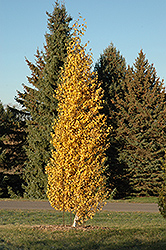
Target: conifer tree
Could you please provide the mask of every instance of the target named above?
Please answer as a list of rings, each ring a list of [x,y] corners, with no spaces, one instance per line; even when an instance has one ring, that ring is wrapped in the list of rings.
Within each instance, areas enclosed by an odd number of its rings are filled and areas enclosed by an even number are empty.
[[[126,64],[125,59],[116,48],[113,44],[112,42],[103,52],[104,53],[100,55],[100,57],[98,61],[95,65],[95,71],[97,71],[98,75],[99,81],[103,85],[101,85],[104,90],[104,100],[106,101],[105,108],[105,113],[109,116],[111,111],[115,111],[116,110],[116,106],[113,101],[115,101],[116,98],[115,93],[121,96],[122,96],[123,92],[123,83],[126,71]],[[110,123],[114,124],[114,118],[112,118],[112,122]]]
[[[163,182],[161,188],[159,188],[159,193],[158,202],[159,210],[163,217],[166,219],[166,160],[164,156],[163,173]]]
[[[25,124],[27,117],[25,117],[25,114],[18,110],[14,107],[6,106],[8,107],[4,108],[1,102],[0,104],[0,169],[2,169],[8,171],[8,170],[14,172],[22,172],[25,156],[25,150],[24,152],[23,146],[25,142],[26,136],[25,128]]]
[[[62,68],[62,79],[58,86],[56,93],[59,105],[58,111],[59,113],[58,120],[54,122],[52,137],[52,143],[54,147],[50,161],[46,169],[48,176],[48,180],[47,195],[52,207],[59,210],[73,212],[75,215],[74,227],[77,220],[82,222],[88,218],[93,216],[96,211],[103,205],[103,201],[106,197],[105,178],[103,175],[105,157],[104,152],[107,146],[107,140],[108,128],[106,122],[106,117],[99,112],[102,106],[103,91],[98,83],[97,75],[91,71],[92,61],[91,55],[86,52],[86,46],[81,45],[81,38],[86,28],[85,24],[80,25],[76,22],[74,26],[74,30],[73,37],[69,45],[67,52],[67,60],[64,65],[64,71]]]
[[[1,176],[0,187],[1,190],[0,195],[2,197],[10,197],[10,192],[6,189],[9,187],[13,194],[17,195],[22,196],[22,190],[21,186],[22,182],[22,173],[24,166],[24,162],[26,157],[24,147],[25,142],[26,138],[25,126],[26,120],[28,118],[25,114],[13,107],[6,106],[8,107],[4,108],[0,102],[0,172]]]
[[[54,91],[57,87],[59,79],[60,68],[63,66],[66,56],[66,45],[70,39],[70,29],[69,25],[72,18],[67,13],[64,4],[60,4],[57,0],[52,14],[47,13],[48,17],[48,28],[49,32],[45,35],[46,43],[44,48],[44,52],[37,51],[35,56],[36,60],[36,64],[31,63],[27,58],[26,61],[31,71],[31,77],[28,77],[29,86],[23,85],[24,89],[24,93],[18,92],[18,96],[16,99],[31,116],[31,120],[27,124],[27,143],[26,152],[28,159],[25,166],[24,177],[26,183],[25,187],[25,197],[38,198],[45,198],[46,194],[47,178],[45,174],[45,167],[51,154],[50,135],[52,129],[51,125],[57,114],[56,107],[57,109],[57,102]]]
[[[166,118],[166,108],[165,91],[163,87],[163,82],[157,76],[156,70],[153,65],[150,65],[142,50],[141,50],[136,60],[133,68],[129,67],[125,79],[125,85],[126,89],[124,99],[117,98],[117,105],[120,111],[115,114],[118,116],[118,126],[116,139],[121,142],[121,147],[119,147],[119,161],[124,161],[126,164],[131,186],[133,189],[133,193],[137,195],[157,195],[159,186],[161,186],[162,180],[162,164],[161,160],[164,156],[166,141],[166,126],[165,122]]]
[[[119,145],[117,140],[115,139],[116,135],[117,123],[117,117],[116,113],[118,110],[116,104],[116,96],[118,95],[119,98],[123,98],[125,89],[124,88],[124,82],[126,71],[126,64],[125,59],[120,53],[115,46],[111,43],[103,52],[100,56],[98,61],[95,65],[95,70],[98,74],[99,82],[101,82],[101,85],[104,90],[104,102],[105,100],[103,112],[107,117],[107,123],[113,127],[110,133],[110,143],[109,147],[106,152],[107,158],[107,162],[108,166],[106,171],[107,179],[107,184],[111,191],[116,189],[116,197],[121,197],[126,194],[128,187],[128,182],[125,176],[125,167],[124,169],[125,164],[122,162],[120,163],[118,159],[118,149]]]
[[[4,167],[3,160],[5,152],[4,153],[5,149],[4,138],[6,136],[7,130],[7,125],[6,127],[7,122],[8,118],[7,120],[7,115],[2,103],[0,101],[0,166],[1,172]]]

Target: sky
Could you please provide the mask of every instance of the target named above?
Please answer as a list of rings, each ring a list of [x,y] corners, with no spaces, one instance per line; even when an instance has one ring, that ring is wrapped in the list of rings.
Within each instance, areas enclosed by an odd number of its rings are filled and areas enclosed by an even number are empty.
[[[103,52],[109,45],[112,42],[117,49],[126,60],[127,64],[132,65],[137,57],[142,48],[150,64],[154,63],[158,77],[166,82],[166,0],[76,0],[65,0],[65,5],[68,13],[74,20],[78,19],[79,13],[86,19],[87,25],[87,30],[82,40],[83,44],[89,41],[89,48],[92,48],[94,63],[95,64]],[[45,42],[45,34],[47,31],[47,18],[46,11],[52,13],[54,6],[54,0],[0,0],[0,99],[3,105],[17,105],[14,99],[17,95],[17,90],[23,91],[22,83],[28,84],[26,76],[30,76],[30,71],[25,61],[25,56],[29,60],[34,63],[34,55],[38,47],[41,51]]]

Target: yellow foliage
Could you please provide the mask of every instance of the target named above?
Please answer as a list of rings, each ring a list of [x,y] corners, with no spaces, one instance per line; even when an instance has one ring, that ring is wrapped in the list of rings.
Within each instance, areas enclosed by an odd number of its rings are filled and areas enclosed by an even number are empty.
[[[105,169],[103,165],[105,158],[105,151],[107,147],[107,137],[109,129],[106,123],[106,117],[98,112],[102,107],[102,103],[103,91],[98,82],[98,77],[96,73],[91,72],[92,63],[92,57],[86,52],[85,47],[88,45],[82,46],[80,36],[84,33],[78,27],[78,23],[75,23],[73,37],[67,49],[67,59],[63,69],[60,83],[56,92],[56,97],[59,104],[58,108],[59,116],[57,121],[53,124],[52,143],[54,147],[50,161],[46,168],[48,179],[47,195],[51,205],[57,210],[70,211],[77,215],[81,221],[93,217],[96,211],[100,210],[104,203],[107,194],[105,186],[106,181],[103,173]]]

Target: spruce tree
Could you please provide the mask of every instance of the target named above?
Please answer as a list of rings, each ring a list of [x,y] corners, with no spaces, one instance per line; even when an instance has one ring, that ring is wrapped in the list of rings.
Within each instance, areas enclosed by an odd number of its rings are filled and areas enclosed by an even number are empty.
[[[98,84],[97,75],[91,71],[92,61],[91,56],[86,53],[86,46],[81,45],[81,38],[87,25],[82,24],[81,27],[76,21],[74,28],[73,37],[67,51],[67,60],[62,71],[62,82],[58,85],[57,94],[59,110],[58,120],[54,124],[54,133],[52,133],[52,143],[54,147],[50,161],[46,168],[48,175],[48,184],[47,193],[50,203],[56,209],[75,213],[75,221],[83,221],[90,217],[91,218],[98,209],[102,207],[103,200],[106,196],[105,177],[103,176],[105,156],[104,152],[107,146],[107,140],[108,128],[106,122],[106,117],[99,112],[102,107],[103,90]]]
[[[121,142],[121,147],[119,147],[119,161],[122,161],[126,163],[128,175],[130,180],[130,184],[133,190],[133,193],[137,195],[158,195],[158,187],[161,186],[162,180],[162,164],[161,159],[163,158],[166,144],[166,126],[165,122],[166,118],[166,110],[165,91],[163,87],[163,82],[157,76],[156,70],[153,65],[150,65],[142,50],[141,50],[134,64],[133,68],[129,67],[125,79],[125,85],[126,89],[124,99],[117,98],[117,105],[120,111],[115,113],[118,117],[118,123],[116,139]]]
[[[116,106],[115,106],[113,101],[115,101],[116,97],[115,98],[115,93],[121,96],[122,96],[123,92],[123,83],[122,85],[125,76],[126,70],[126,64],[125,59],[120,53],[115,46],[114,46],[112,42],[103,52],[100,56],[99,60],[98,61],[95,65],[95,71],[97,71],[98,75],[99,83],[100,81],[102,85],[101,85],[104,91],[104,99],[106,103],[105,106],[105,113],[109,116],[111,111],[115,111],[116,110]],[[112,119],[112,125],[114,122],[114,118],[109,118]]]
[[[26,139],[26,131],[25,124],[28,117],[22,112],[13,107],[6,106],[8,107],[4,108],[0,102],[0,168],[1,180],[0,185],[1,193],[1,197],[10,197],[10,194],[22,196],[22,190],[21,186],[22,182],[22,173],[24,166],[25,159],[26,157],[24,147]],[[9,188],[10,190],[12,192],[9,192]]]
[[[163,171],[163,180],[162,187],[159,188],[159,192],[158,203],[160,213],[162,214],[165,219],[166,219],[166,160],[164,156]]]
[[[3,164],[4,166],[3,162],[4,152],[5,149],[4,138],[6,135],[6,131],[7,133],[6,129],[7,119],[7,115],[4,108],[2,103],[0,101],[0,169],[3,169]]]
[[[67,14],[64,4],[59,4],[57,0],[52,14],[47,12],[48,18],[48,28],[49,32],[45,35],[46,43],[44,48],[44,52],[37,51],[35,56],[36,60],[36,65],[25,59],[31,71],[31,77],[28,77],[28,82],[31,87],[24,85],[24,93],[18,92],[17,100],[30,115],[32,119],[27,124],[27,143],[26,152],[28,159],[25,166],[24,177],[26,183],[25,187],[25,197],[38,198],[45,198],[46,194],[47,178],[45,172],[45,167],[51,154],[50,135],[52,128],[52,123],[57,114],[56,107],[57,109],[57,101],[55,97],[55,89],[57,88],[57,84],[59,80],[59,75],[60,69],[63,65],[66,57],[66,47],[70,38],[70,29],[69,24],[72,18]]]
[[[6,171],[18,172],[22,172],[25,158],[25,152],[23,148],[26,138],[25,126],[26,120],[29,117],[26,117],[24,113],[18,110],[14,107],[6,106],[8,107],[4,108],[1,102],[0,104],[0,168]]]
[[[117,139],[115,139],[116,135],[117,123],[117,118],[116,113],[118,109],[116,105],[116,100],[117,96],[122,99],[124,95],[124,82],[126,71],[126,64],[125,59],[113,44],[112,42],[103,52],[100,57],[98,61],[95,65],[95,70],[98,74],[98,78],[104,91],[104,108],[102,111],[107,117],[107,121],[109,125],[113,128],[110,133],[110,145],[106,152],[107,156],[107,163],[108,165],[106,173],[107,177],[107,184],[111,191],[115,190],[116,197],[121,197],[126,194],[128,187],[128,182],[125,173],[124,162],[119,162],[118,157],[118,149],[119,145]]]

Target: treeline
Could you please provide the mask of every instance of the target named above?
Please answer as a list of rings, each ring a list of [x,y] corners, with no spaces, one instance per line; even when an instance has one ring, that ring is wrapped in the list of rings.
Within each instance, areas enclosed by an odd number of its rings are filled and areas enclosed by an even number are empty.
[[[166,99],[165,92],[162,81],[158,78],[157,73],[153,65],[149,63],[142,49],[132,66],[127,65],[125,59],[112,43],[103,52],[95,65],[94,70],[98,75],[98,79],[104,91],[102,113],[106,115],[108,125],[112,127],[109,136],[110,145],[106,152],[107,160],[105,164],[107,166],[105,174],[107,178],[107,186],[110,193],[114,190],[114,197],[117,198],[130,195],[145,196],[152,195],[157,196],[160,188],[163,182],[163,161],[165,153],[166,137]],[[35,57],[37,63],[33,64],[27,58],[26,61],[31,71],[31,75],[28,79],[28,86],[23,84],[24,92],[18,92],[16,100],[22,107],[21,111],[11,107],[4,108],[1,103],[0,132],[0,164],[1,174],[0,197],[18,196],[28,198],[46,198],[47,177],[45,173],[45,168],[51,156],[52,144],[50,144],[52,128],[52,125],[57,117],[57,100],[55,94],[60,77],[62,68],[66,59],[68,45],[72,35],[71,23],[72,19],[67,13],[64,5],[56,2],[53,13],[47,13],[48,17],[48,32],[45,36],[45,44],[44,51],[37,50]]]

